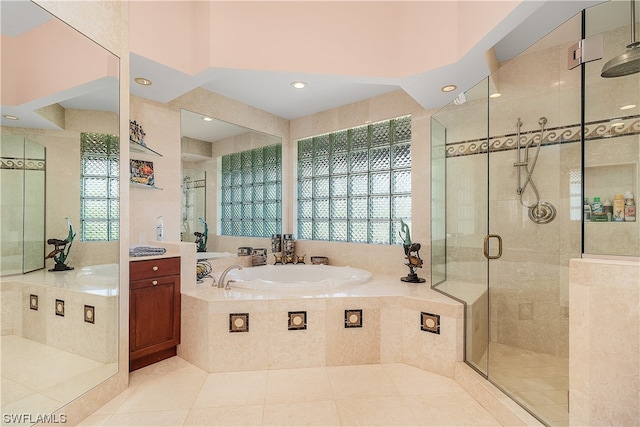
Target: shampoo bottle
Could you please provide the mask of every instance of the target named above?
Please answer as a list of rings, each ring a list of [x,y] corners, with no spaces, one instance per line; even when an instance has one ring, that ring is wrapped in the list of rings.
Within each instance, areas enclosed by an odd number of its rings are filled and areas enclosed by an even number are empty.
[[[613,213],[613,208],[611,202],[607,199],[606,199],[602,206],[603,206],[603,212],[607,217],[607,221],[612,221]]]
[[[594,200],[592,204],[591,205],[592,214],[601,214],[603,213],[602,208],[603,210],[602,205],[600,201],[600,197],[594,197]]]
[[[625,192],[625,216],[624,220],[631,222],[636,221],[636,208],[634,200],[633,194],[629,192]]]
[[[591,221],[591,206],[589,203],[588,197],[584,199],[583,216],[583,221]]]
[[[617,194],[614,196],[613,209],[613,221],[620,222],[625,221],[625,202],[622,194]]]

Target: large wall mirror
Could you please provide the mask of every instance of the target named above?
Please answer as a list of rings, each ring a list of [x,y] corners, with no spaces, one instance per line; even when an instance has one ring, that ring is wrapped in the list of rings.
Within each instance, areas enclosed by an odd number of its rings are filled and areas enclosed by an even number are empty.
[[[2,22],[0,164],[0,236],[1,338],[2,414],[51,414],[118,372],[119,167],[119,58],[30,1],[1,1]],[[51,271],[60,260],[68,269]]]
[[[281,185],[282,181],[282,142],[281,138],[187,110],[181,110],[182,163],[182,222],[181,237],[183,241],[197,241],[204,229],[203,221],[208,227],[207,251],[235,251],[234,247],[226,247],[216,236],[234,236],[267,237],[275,233],[281,233],[282,221]]]

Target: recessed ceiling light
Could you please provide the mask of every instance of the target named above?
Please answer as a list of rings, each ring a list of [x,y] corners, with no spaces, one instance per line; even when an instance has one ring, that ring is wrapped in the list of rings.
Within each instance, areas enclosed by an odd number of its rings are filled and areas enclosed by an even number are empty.
[[[19,117],[12,115],[11,115],[6,114],[2,116],[5,118],[11,120],[19,120]]]
[[[501,93],[495,92],[497,93],[494,93],[488,96],[491,98],[497,98],[501,96]]]
[[[445,86],[444,86],[440,89],[444,92],[449,92],[453,91],[457,89],[457,86],[455,85],[447,85]]]
[[[203,120],[209,122],[213,120],[212,118],[207,116],[203,116],[202,119]]]
[[[637,106],[634,104],[627,104],[629,105],[625,105],[619,108],[622,110],[626,110],[635,108]]]
[[[152,81],[146,78],[140,77],[134,79],[135,82],[141,85],[146,86],[152,85]]]
[[[302,89],[306,87],[307,85],[307,83],[302,81],[296,81],[291,83],[291,86],[297,89]]]

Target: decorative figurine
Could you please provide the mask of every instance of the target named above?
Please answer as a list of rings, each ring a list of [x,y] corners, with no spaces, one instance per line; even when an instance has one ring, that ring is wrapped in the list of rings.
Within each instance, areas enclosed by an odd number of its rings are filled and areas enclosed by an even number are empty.
[[[411,240],[410,233],[408,225],[401,219],[401,231],[399,231],[399,235],[403,242],[404,251],[407,262],[406,264],[409,268],[409,274],[405,277],[400,278],[402,281],[412,283],[423,283],[427,280],[417,277],[416,268],[422,268],[423,264],[423,260],[420,258],[419,251],[421,247],[421,243],[412,243]]]
[[[73,230],[70,220],[66,217],[69,233],[65,240],[55,239],[48,239],[46,244],[53,245],[55,249],[46,256],[44,259],[53,258],[56,263],[53,269],[49,269],[49,271],[62,271],[73,270],[73,267],[68,267],[65,263],[68,257],[69,252],[72,246],[72,242],[76,235]]]
[[[204,230],[203,232],[193,232],[196,237],[195,242],[197,246],[197,252],[207,252],[207,246],[206,248],[208,237],[208,226],[206,222],[205,222],[203,218],[198,218],[203,226]]]

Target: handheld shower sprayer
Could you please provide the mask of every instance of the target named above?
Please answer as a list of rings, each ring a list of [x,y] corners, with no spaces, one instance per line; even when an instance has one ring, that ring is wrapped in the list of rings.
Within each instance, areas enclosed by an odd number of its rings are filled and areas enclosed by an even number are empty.
[[[539,135],[531,138],[524,146],[524,157],[522,157],[522,152],[521,129],[523,123],[520,118],[517,119],[516,126],[517,130],[516,135],[516,146],[517,158],[513,166],[518,169],[517,176],[517,188],[516,190],[520,204],[529,210],[529,216],[532,221],[541,224],[549,222],[555,218],[555,208],[549,203],[540,201],[539,193],[532,176],[536,165],[544,138],[545,127],[548,121],[545,116],[539,118],[538,123],[540,127]],[[527,204],[523,199],[523,195],[528,186],[530,186],[535,196],[535,202],[532,204]],[[531,162],[529,156],[529,150],[534,143],[536,144],[535,153]],[[525,175],[525,180],[522,185],[522,169],[524,169]]]

